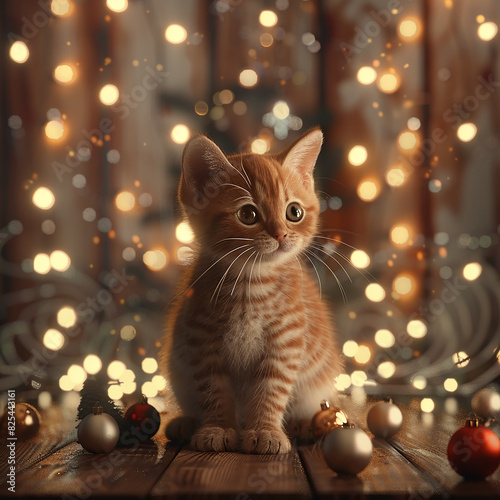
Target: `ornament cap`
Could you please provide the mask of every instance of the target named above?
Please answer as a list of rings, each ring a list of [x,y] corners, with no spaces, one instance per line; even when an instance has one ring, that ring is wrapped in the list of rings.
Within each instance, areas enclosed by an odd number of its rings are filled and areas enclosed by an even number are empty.
[[[385,397],[383,401],[390,404],[393,404],[393,401],[392,397],[388,396],[389,397]]]
[[[468,418],[466,421],[466,427],[473,427],[471,428],[479,427],[479,420],[476,418]]]
[[[141,404],[143,405],[148,404],[148,399],[146,395],[142,394],[141,396],[140,403]]]
[[[103,412],[103,408],[100,403],[101,402],[97,401],[96,402],[93,407],[93,414],[96,415],[101,415]]]
[[[355,425],[352,423],[348,422],[344,422],[341,427],[343,428],[347,428],[347,429],[351,428],[355,428]]]
[[[322,411],[324,411],[330,408],[330,405],[328,401],[326,400],[322,400],[320,404],[320,407]]]

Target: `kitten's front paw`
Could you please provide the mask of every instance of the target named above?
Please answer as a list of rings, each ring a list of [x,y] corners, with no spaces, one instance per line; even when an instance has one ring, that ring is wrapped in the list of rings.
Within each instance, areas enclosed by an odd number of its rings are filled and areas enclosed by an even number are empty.
[[[291,444],[289,439],[285,433],[280,429],[274,429],[270,430],[266,429],[258,430],[249,429],[242,432],[242,439],[241,448],[244,453],[271,454],[283,454],[291,451]]]
[[[208,452],[213,452],[236,451],[238,446],[238,436],[234,428],[226,428],[210,425],[206,425],[199,428],[193,436],[191,440],[191,446],[194,450]]]

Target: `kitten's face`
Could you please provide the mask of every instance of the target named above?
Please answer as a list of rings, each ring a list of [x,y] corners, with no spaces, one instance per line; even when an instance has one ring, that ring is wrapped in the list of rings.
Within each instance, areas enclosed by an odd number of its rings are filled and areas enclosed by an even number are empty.
[[[322,132],[314,131],[286,151],[278,155],[262,155],[250,154],[225,157],[215,145],[205,138],[200,138],[194,152],[187,148],[183,162],[183,177],[180,185],[179,196],[202,251],[231,262],[237,259],[239,264],[233,267],[238,268],[245,262],[274,263],[283,263],[293,259],[306,248],[317,231],[319,212],[319,203],[315,193],[312,177],[312,169],[321,145]]]

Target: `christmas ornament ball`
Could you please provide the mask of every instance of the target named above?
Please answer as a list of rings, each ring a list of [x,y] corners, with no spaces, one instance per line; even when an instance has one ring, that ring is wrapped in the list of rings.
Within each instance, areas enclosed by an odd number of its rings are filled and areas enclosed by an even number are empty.
[[[118,425],[114,418],[108,414],[102,412],[102,406],[94,406],[94,414],[89,414],[82,420],[77,429],[78,441],[84,449],[90,452],[98,454],[103,453],[108,453],[113,450],[119,440],[120,434]]]
[[[473,397],[472,396],[471,404],[473,411],[482,417],[487,418],[493,418],[500,419],[500,394],[492,389],[488,388],[484,388],[475,393]]]
[[[455,471],[466,479],[481,480],[494,473],[500,464],[500,440],[493,431],[483,426],[479,426],[477,419],[469,419],[464,427],[454,433],[449,442],[447,449],[447,453],[450,464]]]
[[[367,424],[370,431],[377,437],[385,439],[391,437],[397,433],[401,427],[403,419],[402,411],[396,405],[391,402],[382,401],[376,404],[370,408],[367,417]]]
[[[140,402],[135,404],[128,408],[123,418],[128,421],[138,432],[136,435],[141,439],[144,440],[148,439],[155,435],[160,426],[160,416],[157,410],[152,405],[148,404],[147,397],[143,395]]]
[[[363,470],[371,461],[373,450],[372,442],[366,433],[360,429],[346,423],[344,426],[336,428],[326,435],[322,443],[321,448],[325,461],[332,470],[338,473],[349,474],[355,475]]]
[[[311,432],[315,441],[322,439],[325,435],[335,428],[340,427],[348,422],[347,416],[339,407],[331,407],[327,400],[323,400],[320,405],[320,409],[315,413],[311,421]]]
[[[30,439],[37,434],[40,428],[41,418],[37,409],[33,406],[27,403],[20,402],[15,404],[13,412],[15,428],[12,425],[11,419],[8,418],[12,416],[12,410],[8,408],[3,415],[0,421],[0,431],[1,435],[15,437],[20,440]],[[10,430],[13,434],[11,435]]]

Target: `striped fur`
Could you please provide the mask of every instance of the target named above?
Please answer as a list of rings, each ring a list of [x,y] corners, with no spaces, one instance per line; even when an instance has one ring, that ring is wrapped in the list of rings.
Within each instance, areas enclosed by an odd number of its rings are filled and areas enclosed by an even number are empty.
[[[183,168],[178,197],[195,232],[198,249],[194,262],[188,266],[176,300],[168,316],[166,341],[162,356],[172,393],[185,419],[177,419],[166,432],[173,439],[186,437],[186,428],[193,429],[193,418],[198,426],[191,439],[191,446],[200,451],[240,450],[250,453],[284,453],[290,450],[290,442],[284,430],[285,425],[311,418],[321,400],[334,398],[334,379],[342,369],[327,305],[320,298],[317,284],[310,275],[302,254],[318,230],[319,204],[314,191],[312,171],[321,147],[322,133],[315,128],[278,155],[236,155],[227,157],[207,138],[198,135],[187,144],[183,158]],[[239,208],[250,204],[255,207],[259,220],[248,226],[238,218]],[[293,202],[299,203],[305,214],[301,220],[294,222],[286,218],[287,206]]]

